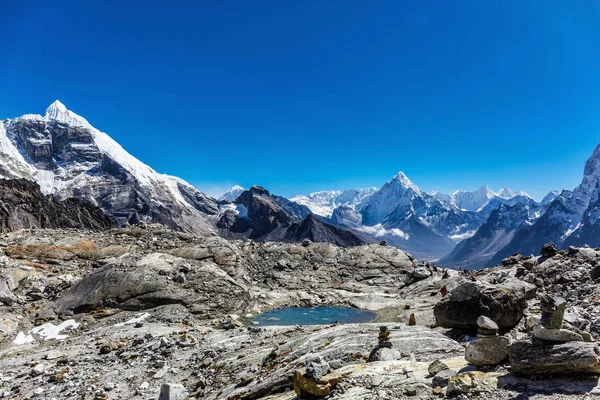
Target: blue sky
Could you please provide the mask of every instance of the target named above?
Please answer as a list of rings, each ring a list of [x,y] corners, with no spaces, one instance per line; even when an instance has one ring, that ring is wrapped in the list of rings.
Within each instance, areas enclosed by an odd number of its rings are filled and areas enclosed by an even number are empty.
[[[600,6],[596,0],[418,1],[190,1],[146,2],[33,0],[0,4],[0,118],[42,112],[56,98],[118,141],[131,153],[159,171],[179,176],[212,194],[233,184],[261,184],[275,193],[289,196],[318,190],[381,185],[401,169],[424,190],[472,190],[487,182],[495,190],[503,186],[526,190],[539,199],[551,189],[573,188],[580,182],[584,164],[600,137]]]

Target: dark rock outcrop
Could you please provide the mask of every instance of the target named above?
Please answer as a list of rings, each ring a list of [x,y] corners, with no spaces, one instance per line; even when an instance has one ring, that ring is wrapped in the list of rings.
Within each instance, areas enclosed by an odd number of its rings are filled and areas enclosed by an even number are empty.
[[[478,328],[477,320],[480,315],[488,317],[497,323],[501,329],[508,329],[514,327],[522,317],[527,305],[527,299],[531,297],[534,292],[534,286],[512,278],[500,285],[492,285],[486,282],[466,281],[455,288],[434,307],[434,314],[438,325],[447,328],[453,328],[469,330],[474,330]]]
[[[100,209],[81,201],[72,198],[61,201],[56,200],[53,196],[47,196],[41,193],[39,185],[31,181],[23,179],[16,179],[12,180],[0,179],[0,233],[13,231],[21,229],[40,228],[80,228],[97,230],[110,228],[114,226],[114,222],[103,214]]]
[[[313,242],[322,242],[334,244],[343,247],[354,246],[366,243],[350,230],[342,229],[307,211],[306,207],[297,205],[291,208],[293,204],[281,197],[272,195],[265,189],[259,186],[254,186],[248,190],[241,193],[235,201],[236,210],[226,210],[221,216],[217,223],[221,236],[231,239],[252,239],[258,241],[271,241],[300,242],[307,239]],[[303,220],[297,217],[306,215]]]

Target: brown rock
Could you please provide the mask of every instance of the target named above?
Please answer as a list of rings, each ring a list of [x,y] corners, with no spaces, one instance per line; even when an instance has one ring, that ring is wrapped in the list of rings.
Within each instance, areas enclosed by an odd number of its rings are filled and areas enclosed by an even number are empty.
[[[319,397],[323,397],[329,394],[329,393],[334,386],[341,382],[342,376],[335,372],[331,372],[323,376],[317,381],[308,378],[304,376],[306,372],[306,368],[301,368],[296,370],[294,376],[294,389],[297,395],[302,398],[306,396],[307,394]]]

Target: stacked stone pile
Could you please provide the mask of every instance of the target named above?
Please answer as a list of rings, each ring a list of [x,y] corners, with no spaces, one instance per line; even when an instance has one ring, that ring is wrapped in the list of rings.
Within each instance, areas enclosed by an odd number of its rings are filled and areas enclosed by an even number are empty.
[[[562,324],[567,303],[564,298],[550,296],[546,294],[539,295],[542,314],[540,324],[533,327],[533,336],[532,341],[521,340],[516,342],[510,347],[509,356],[513,372],[518,374],[533,375],[596,374],[600,373],[600,348],[592,342],[589,333],[567,329]]]
[[[476,340],[468,344],[465,351],[465,360],[471,364],[479,367],[489,365],[495,365],[501,362],[507,358],[509,347],[511,343],[510,339],[504,336],[499,336],[498,333],[499,326],[492,320],[485,316],[480,316],[477,321],[479,327]]]

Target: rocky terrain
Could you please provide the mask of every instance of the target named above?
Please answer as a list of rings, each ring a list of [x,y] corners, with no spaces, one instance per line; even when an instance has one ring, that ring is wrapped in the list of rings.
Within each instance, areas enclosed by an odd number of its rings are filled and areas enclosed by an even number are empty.
[[[114,222],[104,215],[102,211],[98,208],[72,198],[61,201],[56,200],[52,195],[43,195],[38,184],[25,179],[11,180],[0,179],[0,233],[9,232],[21,229],[42,228],[82,228],[102,230],[114,227]]]
[[[494,399],[525,398],[583,398],[599,394],[600,351],[595,342],[600,333],[599,304],[600,250],[584,247],[558,252],[554,246],[544,246],[540,256],[525,258],[517,254],[502,261],[505,265],[472,273],[426,267],[398,248],[376,243],[347,248],[307,240],[299,244],[197,237],[154,224],[101,231],[67,229],[20,230],[0,235],[0,396],[11,399],[184,399],[291,399],[316,391],[331,399],[373,399],[463,397]],[[302,326],[262,326],[248,323],[252,316],[275,308],[320,305],[344,305],[377,312],[373,323]]]

